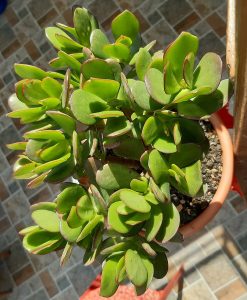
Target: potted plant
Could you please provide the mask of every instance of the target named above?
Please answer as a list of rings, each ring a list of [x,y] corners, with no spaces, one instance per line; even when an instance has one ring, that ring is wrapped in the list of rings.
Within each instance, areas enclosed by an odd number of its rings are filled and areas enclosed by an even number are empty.
[[[205,196],[212,180],[205,175],[208,168],[201,169],[210,152],[209,139],[217,140],[217,135],[213,134],[209,122],[202,121],[224,106],[228,99],[228,80],[221,81],[222,62],[218,55],[210,52],[204,55],[195,68],[196,56],[199,42],[197,37],[184,31],[169,45],[165,51],[152,52],[155,41],[143,46],[139,30],[139,22],[133,14],[126,10],[115,17],[111,26],[114,42],[110,42],[99,26],[94,16],[84,8],[76,7],[73,14],[74,28],[59,23],[56,27],[48,27],[45,32],[48,39],[58,51],[58,56],[49,62],[54,71],[45,71],[35,66],[15,64],[15,72],[23,79],[16,83],[16,93],[9,98],[10,117],[19,119],[27,128],[23,141],[7,145],[11,149],[22,151],[14,166],[14,176],[18,179],[29,179],[28,188],[35,188],[44,182],[61,184],[61,191],[53,202],[42,202],[31,206],[32,218],[36,225],[24,229],[19,233],[24,236],[23,245],[28,252],[42,255],[62,248],[61,265],[68,260],[75,244],[85,250],[83,262],[86,266],[97,260],[103,262],[101,295],[107,297],[113,295],[120,284],[127,279],[132,282],[138,295],[144,293],[153,278],[162,278],[167,273],[168,265],[164,243],[182,238],[179,229],[185,236],[205,225],[216,212],[224,200],[231,181],[232,163],[231,143],[223,124],[214,116],[212,120],[223,148],[223,175],[219,185],[221,192],[197,218],[181,228],[180,218],[185,214],[182,203],[189,204]],[[214,177],[220,177],[221,167],[219,158],[219,169]]]

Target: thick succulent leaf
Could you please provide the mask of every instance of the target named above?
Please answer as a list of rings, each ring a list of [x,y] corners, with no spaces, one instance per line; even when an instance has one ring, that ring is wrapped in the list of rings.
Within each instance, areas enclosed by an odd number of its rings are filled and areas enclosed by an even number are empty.
[[[117,212],[121,215],[128,215],[133,213],[136,212],[124,204],[123,204],[117,208]]]
[[[131,248],[131,241],[126,241],[118,242],[114,239],[109,238],[105,240],[104,240],[102,244],[102,249],[100,253],[102,255],[107,255],[114,254],[114,253],[127,250],[130,246]]]
[[[71,153],[68,153],[63,156],[59,158],[42,164],[38,166],[34,169],[34,171],[36,174],[40,174],[49,170],[50,170],[55,167],[63,163],[69,159],[71,155]]]
[[[159,205],[153,205],[152,208],[151,212],[150,217],[146,222],[144,226],[145,230],[145,236],[147,240],[148,241],[152,241],[155,237],[158,232],[159,231],[162,224],[163,218],[163,214],[161,209]]]
[[[164,153],[168,154],[173,153],[177,151],[177,147],[175,143],[174,142],[173,138],[170,136],[168,136],[164,133],[163,135],[155,139],[153,143],[153,147],[159,151],[163,153]]]
[[[115,154],[118,156],[139,161],[141,156],[145,150],[145,149],[142,142],[140,140],[132,138],[129,138],[122,141],[121,141],[119,146],[113,149],[114,154]]]
[[[130,79],[129,78],[128,83],[129,86],[135,102],[136,102],[138,106],[145,110],[155,110],[161,108],[161,105],[154,101],[150,96],[147,90],[144,82],[138,80]]]
[[[47,111],[46,114],[54,120],[61,128],[66,133],[70,135],[72,135],[73,131],[75,130],[76,124],[75,120],[71,117],[70,116],[59,111]]]
[[[139,79],[143,81],[145,77],[145,75],[147,71],[151,61],[151,56],[149,52],[149,51],[144,48],[141,48],[139,51],[138,56],[137,56],[135,64],[136,70],[137,75]]]
[[[23,159],[18,159],[15,163],[13,168],[14,170],[13,175],[15,179],[29,179],[35,177],[36,175],[33,171],[37,164],[33,162],[29,163],[28,162],[22,163],[21,160]]]
[[[168,180],[169,174],[168,172],[169,168],[169,164],[167,160],[164,155],[159,152],[158,150],[154,149],[149,154],[148,166],[153,177],[157,184],[158,183],[159,184],[164,182]]]
[[[83,47],[82,45],[77,42],[73,40],[72,39],[60,34],[55,34],[55,37],[60,44],[62,45],[61,48],[62,49],[66,50],[66,52],[72,52],[81,51]]]
[[[67,222],[70,228],[76,228],[82,226],[85,222],[85,220],[83,220],[78,216],[76,206],[72,206],[70,210],[69,214],[67,218]]]
[[[65,31],[69,33],[75,37],[76,38],[78,38],[78,36],[77,36],[75,28],[71,27],[61,23],[57,22],[56,25],[56,26]]]
[[[179,167],[182,168],[188,166],[201,159],[202,157],[202,150],[200,146],[196,144],[190,143],[186,144],[182,144],[178,147],[178,151],[176,153],[172,153],[169,158],[169,163],[171,164],[175,164]]]
[[[40,104],[42,105],[44,110],[57,109],[59,105],[60,107],[61,100],[57,98],[45,98],[47,99],[40,100],[39,103]]]
[[[143,285],[147,282],[148,277],[148,273],[146,268],[141,258],[137,252],[137,251],[132,250],[130,249],[126,252],[125,257],[125,265],[127,274],[129,279],[135,286],[139,287]]]
[[[100,58],[105,58],[107,57],[103,49],[105,45],[109,44],[109,41],[107,37],[102,30],[98,29],[94,29],[96,30],[93,30],[90,36],[90,40],[91,46],[90,48],[94,54],[96,56]]]
[[[121,283],[126,277],[127,276],[126,272],[125,263],[125,258],[124,256],[120,258],[117,264],[116,269],[116,281],[117,283]]]
[[[116,118],[109,118],[107,121],[104,131],[104,135],[108,137],[117,137],[125,134],[131,130],[131,124],[127,119],[126,117],[120,117]]]
[[[104,222],[104,217],[102,215],[98,215],[96,214],[92,220],[90,220],[87,224],[82,230],[80,234],[77,239],[77,243],[78,242],[82,240],[88,236],[96,227],[99,224]]]
[[[217,111],[221,108],[226,104],[228,100],[229,84],[229,80],[227,79],[222,81],[218,87],[217,90],[210,95],[203,95],[195,97],[193,100],[184,102],[177,105],[178,113],[181,115],[196,118],[207,118],[213,113]]]
[[[168,61],[165,66],[164,69],[164,89],[166,94],[174,94],[178,92],[181,88],[181,87],[176,78],[173,72],[173,69],[171,63]]]
[[[138,52],[134,54],[129,63],[129,65],[134,65],[136,62],[137,58],[140,54],[140,50],[143,48],[140,48]],[[144,49],[148,51],[155,45],[156,41],[157,40],[155,40],[151,42],[144,47]]]
[[[147,271],[148,277],[147,275],[147,280],[145,284],[143,286],[139,287],[136,286],[135,288],[136,290],[136,294],[139,296],[143,294],[149,286],[153,278],[154,272],[154,267],[153,265],[147,257],[143,255],[141,255],[141,258],[144,265]]]
[[[39,187],[42,183],[43,184],[44,181],[48,175],[49,171],[46,172],[42,174],[41,174],[35,178],[28,182],[27,187],[27,188],[31,189]]]
[[[143,127],[142,132],[142,138],[144,142],[146,145],[150,145],[159,135],[162,131],[162,123],[156,118],[152,116],[150,116],[146,121]]]
[[[40,80],[46,77],[47,75],[47,73],[41,69],[35,66],[24,64],[19,64],[15,63],[14,66],[15,73],[21,77],[21,78],[28,79],[40,79]]]
[[[187,101],[196,97],[200,95],[206,95],[210,93],[210,88],[206,86],[191,90],[187,89],[182,89],[175,97],[172,102],[172,104],[181,103]]]
[[[64,141],[60,141],[51,146],[48,146],[48,147],[44,149],[40,149],[39,155],[42,161],[46,162],[49,161],[56,159],[57,159],[62,156],[69,152],[70,152],[70,146],[67,140],[62,140]]]
[[[52,44],[55,48],[59,50],[64,49],[63,45],[59,42],[56,36],[57,34],[66,37],[67,39],[71,39],[64,31],[56,27],[48,27],[45,29],[45,33],[47,38]]]
[[[124,190],[120,191],[120,198],[124,203],[124,204],[133,210],[137,212],[143,213],[147,213],[150,212],[151,208],[150,204],[146,201],[145,197],[136,192],[132,190]]]
[[[63,189],[63,191],[58,195],[56,199],[57,207],[57,211],[60,213],[68,213],[70,210],[72,206],[76,205],[78,200],[83,196],[87,194],[86,193],[84,189],[79,185],[71,185]]]
[[[15,150],[25,150],[26,148],[27,142],[18,142],[9,144],[6,145],[8,149]]]
[[[182,137],[182,135],[180,127],[179,122],[175,122],[173,126],[173,136],[175,144],[178,145],[180,144]]]
[[[152,68],[156,69],[163,73],[164,69],[164,65],[163,56],[164,51],[160,50],[158,51],[153,54],[151,62],[149,67]]]
[[[40,226],[42,228],[50,232],[59,232],[59,219],[56,213],[52,211],[43,209],[39,209],[32,212],[32,218],[36,224]]]
[[[111,228],[120,233],[125,234],[129,232],[131,228],[131,226],[126,224],[125,221],[126,221],[128,217],[123,215],[120,215],[117,210],[122,204],[122,202],[120,201],[118,201],[111,204],[108,211],[108,223]]]
[[[72,56],[63,51],[60,50],[58,53],[58,56],[63,59],[67,67],[71,68],[71,71],[77,74],[80,74],[81,68],[81,63],[76,59]]]
[[[76,241],[80,234],[82,230],[82,226],[75,228],[70,228],[65,218],[61,218],[60,223],[60,232],[64,239],[71,243],[76,242]]]
[[[116,270],[120,257],[116,255],[109,258],[105,263],[102,272],[102,277],[100,291],[100,296],[103,297],[111,297],[116,291],[118,287],[118,284],[116,280],[115,279],[116,274]]]
[[[180,216],[178,211],[176,207],[173,203],[167,203],[162,206],[163,216],[163,221],[160,229],[156,237],[157,240],[163,242],[163,243],[169,241],[176,233],[179,227],[180,223]]]
[[[163,251],[162,253],[158,253],[156,257],[155,257],[153,262],[154,270],[154,277],[158,279],[162,279],[167,273],[168,269],[168,261],[165,253]]]
[[[194,81],[193,83],[196,89],[207,87],[207,94],[209,94],[216,90],[219,84],[221,79],[222,67],[222,62],[220,56],[215,53],[211,52],[207,53],[203,56],[194,72],[193,77],[194,75]]]
[[[124,113],[121,111],[118,110],[114,111],[106,111],[94,113],[90,114],[91,117],[96,118],[104,119],[113,118],[120,117],[124,116]]]
[[[198,48],[198,44],[199,42],[197,37],[187,32],[182,32],[175,41],[171,43],[165,51],[164,56],[164,64],[166,65],[168,61],[171,65],[172,70],[175,77],[178,83],[180,83],[183,78],[183,63],[186,56],[191,52],[195,55],[196,55]]]
[[[151,97],[156,101],[161,104],[165,105],[169,103],[171,98],[170,95],[166,94],[164,90],[164,85],[163,74],[159,70],[152,68],[150,68],[147,72],[145,76],[145,84],[148,91]]]
[[[184,170],[185,174],[185,178],[186,178],[188,194],[192,197],[196,196],[198,192],[199,192],[201,188],[203,183],[202,179],[201,170],[201,162],[199,159],[198,161],[191,165],[186,167]]]
[[[185,58],[185,59],[183,63],[183,78],[188,87],[191,89],[193,88],[193,74],[194,68],[195,56],[193,52],[190,52]]]
[[[150,215],[150,212],[146,213],[136,213],[132,215],[130,215],[128,220],[125,221],[126,224],[133,226],[143,222],[149,219]]]
[[[73,21],[76,32],[80,42],[81,42],[83,46],[89,47],[90,45],[90,36],[92,29],[92,27],[89,14],[86,8],[77,7],[74,11],[73,17]]]
[[[47,141],[35,140],[29,139],[26,145],[25,154],[26,152],[27,157],[33,161],[38,162],[42,162],[42,161],[39,154],[40,150],[47,144]]]
[[[140,163],[143,168],[147,170],[148,170],[148,166],[149,152],[147,151],[145,151],[140,158]]]
[[[65,76],[64,75],[64,80],[62,88],[62,96],[61,94],[62,102],[62,106],[63,108],[67,107],[69,101],[70,85],[71,77],[71,73],[70,69],[67,69]]]
[[[8,117],[13,118],[20,118],[20,122],[26,124],[35,122],[41,120],[45,118],[45,109],[41,107],[32,107],[34,108],[30,108],[18,110],[13,111],[7,114]]]
[[[101,193],[97,187],[95,185],[91,184],[90,185],[90,190],[92,194],[94,200],[95,208],[96,206],[96,211],[100,214],[106,215],[107,213],[107,206],[106,201],[103,197]]]
[[[99,112],[105,110],[107,107],[106,102],[97,96],[89,92],[83,90],[77,89],[79,90],[74,91],[71,97],[70,101],[71,105],[71,109],[76,119],[83,123],[87,125],[93,125],[96,121],[97,120],[89,115],[92,113]]]
[[[47,140],[58,141],[64,140],[65,138],[65,137],[61,131],[57,130],[44,130],[40,131],[36,130],[38,131],[30,131],[24,134],[24,138],[27,139]]]
[[[111,27],[112,31],[113,34],[116,39],[122,35],[129,37],[133,41],[134,41],[139,33],[139,22],[135,16],[130,11],[126,10],[125,10],[113,19]]]
[[[61,239],[61,235],[58,233],[48,232],[44,230],[40,229],[39,229],[26,234],[23,240],[23,245],[25,249],[29,252],[38,254],[42,254],[42,250],[48,249],[47,250],[46,254],[57,248],[57,244]]]
[[[131,189],[137,192],[138,192],[146,194],[148,188],[148,184],[147,180],[145,181],[143,180],[133,179],[130,184]]]
[[[70,157],[68,160],[49,171],[45,179],[46,182],[53,183],[58,183],[63,181],[72,175],[75,169],[75,166],[73,157]]]
[[[31,212],[33,212],[37,210],[47,210],[53,212],[57,211],[56,210],[56,206],[57,206],[55,202],[39,202],[35,204],[33,204],[30,208]]]
[[[60,266],[64,266],[69,259],[72,253],[73,248],[73,244],[67,242],[67,243],[63,251],[62,255],[60,259]]]
[[[107,44],[103,47],[103,51],[107,57],[108,57],[112,58],[117,59],[120,61],[128,61],[130,56],[130,48],[125,45],[121,43],[116,43],[112,44]]]
[[[91,59],[89,59],[82,64],[81,69],[83,75],[86,80],[90,79],[92,77],[96,78],[109,79],[114,79],[113,69],[112,68],[111,64],[107,63],[107,62],[101,59],[95,58]]]
[[[39,226],[35,225],[31,226],[30,226],[26,228],[25,228],[20,231],[19,232],[20,235],[25,236],[25,235],[30,233],[33,232],[38,231],[40,230]]]
[[[91,198],[87,195],[84,195],[77,201],[76,206],[76,210],[79,217],[84,220],[87,221],[91,220],[94,217],[95,213],[93,205]]]
[[[48,77],[47,77],[43,79],[41,83],[41,86],[50,97],[54,97],[60,99],[60,98],[62,91],[62,85],[56,80],[52,78]]]
[[[88,80],[83,84],[83,90],[89,92],[98,96],[102,99],[106,101],[113,99],[115,99],[117,96],[120,85],[118,81],[108,79],[92,78]]]
[[[127,166],[115,163],[109,163],[104,165],[102,169],[98,170],[96,174],[96,180],[99,185],[103,188],[107,190],[114,190],[122,188],[129,187],[131,180],[139,177],[139,174],[133,170],[128,168]]]
[[[145,196],[145,198],[148,202],[152,204],[157,205],[159,204],[159,201],[157,200],[152,192],[148,192]]]
[[[155,197],[158,201],[163,203],[168,202],[170,201],[169,197],[163,192],[155,182],[151,176],[150,180],[149,185],[150,183],[150,188]],[[149,201],[150,203],[150,198]]]

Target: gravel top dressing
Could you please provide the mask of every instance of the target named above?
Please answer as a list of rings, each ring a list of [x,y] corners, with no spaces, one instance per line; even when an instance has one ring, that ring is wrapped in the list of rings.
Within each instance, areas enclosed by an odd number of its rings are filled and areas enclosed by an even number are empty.
[[[188,196],[181,194],[173,188],[171,191],[171,196],[172,202],[176,205],[180,212],[181,222],[181,226],[193,220],[208,206],[212,199],[218,187],[221,178],[222,170],[222,162],[221,158],[222,154],[221,147],[218,137],[210,122],[205,122],[205,120],[202,124],[205,134],[209,140],[210,147],[208,154],[204,158],[202,162],[202,167],[203,181],[206,186],[206,192],[204,196],[200,197],[192,198]]]

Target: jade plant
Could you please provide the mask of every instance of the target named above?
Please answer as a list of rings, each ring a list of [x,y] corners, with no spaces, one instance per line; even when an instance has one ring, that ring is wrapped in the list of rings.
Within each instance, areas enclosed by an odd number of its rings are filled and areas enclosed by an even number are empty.
[[[36,188],[44,182],[54,184],[61,183],[61,191],[52,202],[42,202],[31,206],[31,216],[36,225],[21,230],[24,248],[32,254],[45,254],[62,249],[61,265],[68,260],[75,246],[81,247],[84,254],[83,262],[86,266],[98,260],[103,266],[100,296],[108,297],[114,294],[120,284],[128,280],[134,285],[137,295],[144,293],[154,277],[161,278],[166,275],[168,269],[165,242],[179,240],[180,215],[170,196],[170,189],[191,197],[197,197],[205,194],[206,186],[202,181],[201,162],[209,149],[209,143],[200,122],[224,106],[228,98],[228,80],[221,81],[222,63],[218,54],[208,52],[197,63],[198,37],[184,31],[163,51],[152,51],[155,41],[144,46],[140,34],[140,26],[136,17],[129,11],[122,12],[112,21],[111,31],[115,41],[110,41],[105,33],[101,30],[95,17],[86,8],[76,7],[73,13],[74,28],[59,23],[45,29],[46,37],[57,50],[57,56],[49,62],[51,70],[45,71],[37,67],[23,64],[15,64],[15,72],[22,78],[15,86],[16,93],[9,98],[9,105],[12,111],[7,115],[12,118],[19,118],[26,130],[22,141],[7,145],[11,149],[21,151],[14,166],[14,178],[28,180],[28,188]]]

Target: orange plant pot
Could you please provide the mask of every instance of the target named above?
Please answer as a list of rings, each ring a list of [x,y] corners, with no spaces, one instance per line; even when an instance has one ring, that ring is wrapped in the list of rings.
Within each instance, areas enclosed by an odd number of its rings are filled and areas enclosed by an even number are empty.
[[[222,151],[222,174],[220,182],[217,190],[213,198],[206,209],[198,216],[190,222],[180,227],[179,231],[185,238],[190,236],[194,234],[206,226],[214,217],[218,212],[222,206],[231,188],[233,176],[234,158],[232,141],[228,130],[225,126],[220,118],[214,113],[210,118],[210,122],[211,122],[218,136],[220,143]]]

